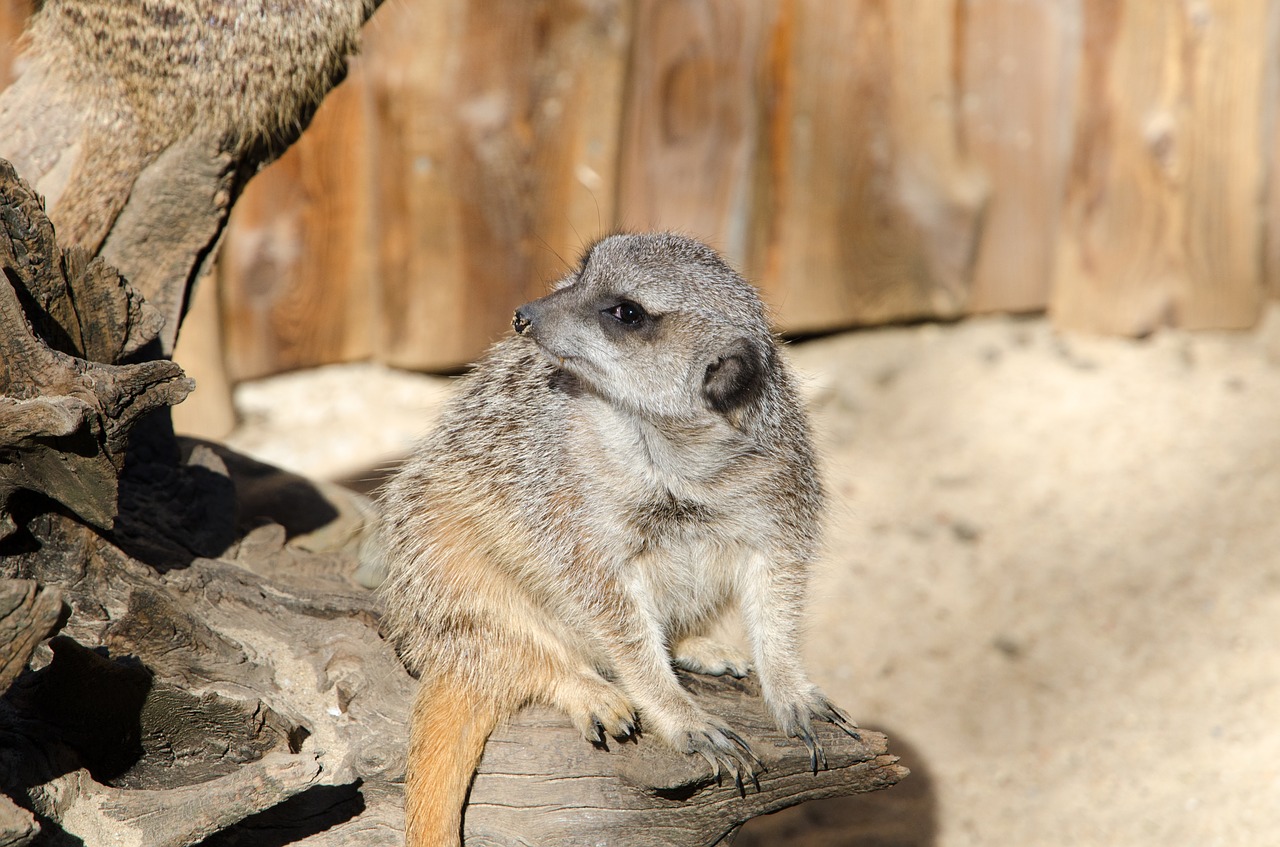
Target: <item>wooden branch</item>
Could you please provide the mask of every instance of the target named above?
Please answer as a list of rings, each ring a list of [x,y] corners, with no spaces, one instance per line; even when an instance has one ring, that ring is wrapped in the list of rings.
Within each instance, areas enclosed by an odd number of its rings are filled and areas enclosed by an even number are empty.
[[[747,784],[741,794],[731,778],[716,782],[703,761],[679,755],[643,735],[636,743],[610,743],[607,751],[588,746],[563,715],[548,709],[529,709],[491,737],[472,788],[464,822],[468,845],[536,845],[607,844],[623,847],[670,847],[717,844],[749,819],[810,800],[878,790],[897,783],[907,772],[888,751],[884,735],[866,730],[858,742],[828,724],[817,727],[829,766],[813,774],[807,750],[796,740],[781,736],[765,711],[757,683],[751,680],[681,674],[683,682],[704,709],[723,719],[748,741],[767,767],[759,777],[759,786]]]
[[[86,770],[79,770],[40,786],[33,799],[38,811],[56,821],[64,831],[82,839],[85,845],[134,844],[150,847],[187,847],[315,785],[322,770],[315,756],[276,753],[246,765],[228,775],[201,783],[159,790],[124,790],[95,783]]]
[[[62,610],[62,596],[56,588],[41,590],[35,582],[28,580],[0,580],[0,695],[5,692],[25,667],[36,647],[57,626]]]
[[[0,574],[60,583],[74,613],[53,645],[53,660],[11,695],[20,742],[0,737],[0,779],[13,761],[22,785],[41,786],[28,797],[48,819],[85,837],[126,820],[144,844],[179,844],[215,825],[224,826],[224,843],[252,845],[282,830],[307,847],[399,845],[403,821],[401,793],[409,707],[415,685],[379,632],[375,598],[344,580],[356,564],[352,552],[306,552],[285,545],[286,531],[256,532],[221,559],[196,559],[190,566],[162,573],[131,558],[64,515],[47,514],[27,525],[41,549],[11,556],[0,563]],[[829,768],[813,775],[805,747],[773,729],[753,681],[685,675],[682,680],[705,709],[720,716],[745,737],[769,768],[742,796],[731,783],[716,785],[703,761],[674,753],[649,737],[599,750],[586,743],[562,714],[542,709],[528,709],[493,735],[477,776],[465,820],[469,844],[712,844],[751,817],[810,799],[873,790],[891,785],[905,774],[877,733],[865,732],[862,743],[820,724]],[[252,763],[298,761],[313,756],[323,770],[312,782],[280,780],[256,807],[219,802],[223,817],[190,806],[201,787],[234,795],[264,775],[234,776]],[[191,829],[141,813],[152,802],[156,808],[181,807]]]
[[[176,364],[166,360],[117,365],[152,341],[162,322],[112,268],[78,250],[63,252],[58,246],[39,199],[6,161],[0,160],[0,329],[0,444],[6,456],[0,463],[0,538],[14,529],[8,503],[17,490],[34,490],[59,502],[96,527],[110,528],[116,513],[117,477],[123,465],[128,435],[137,421],[149,411],[181,401],[193,387]]]

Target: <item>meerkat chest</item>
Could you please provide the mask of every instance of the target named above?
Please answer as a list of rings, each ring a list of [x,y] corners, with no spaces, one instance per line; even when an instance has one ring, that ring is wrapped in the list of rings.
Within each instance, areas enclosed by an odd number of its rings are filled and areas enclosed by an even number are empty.
[[[663,628],[680,628],[707,617],[733,596],[741,576],[742,566],[751,548],[750,540],[743,535],[734,516],[722,512],[714,506],[694,501],[667,498],[640,504],[631,510],[629,526],[637,553],[627,567],[634,585],[647,599]]]
[[[764,546],[772,521],[759,494],[764,482],[749,447],[724,424],[681,429],[667,428],[605,410],[574,436],[590,440],[578,454],[590,467],[584,477],[590,479],[599,526],[609,526],[606,534],[630,559],[623,567],[636,590],[641,591],[664,626],[698,619],[720,607],[736,591],[742,564],[754,549]]]

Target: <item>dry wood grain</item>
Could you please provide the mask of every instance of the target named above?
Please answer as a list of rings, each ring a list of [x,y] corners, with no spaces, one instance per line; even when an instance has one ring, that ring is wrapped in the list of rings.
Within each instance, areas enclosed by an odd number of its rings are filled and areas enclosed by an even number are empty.
[[[577,0],[531,3],[514,0],[454,1],[387,10],[397,15],[370,33],[371,81],[378,130],[371,153],[380,164],[374,187],[380,260],[379,358],[392,364],[425,369],[452,368],[474,359],[509,324],[513,307],[545,292],[547,284],[567,270],[581,247],[612,226],[615,192],[614,169],[630,4]]]
[[[249,184],[234,208],[220,255],[218,288],[229,379],[239,381],[299,367],[369,358],[373,350],[374,259],[369,186],[372,177],[366,123],[367,96],[361,59],[354,59],[350,76],[325,99],[303,137]]]
[[[193,388],[178,366],[168,360],[147,359],[141,351],[156,340],[163,320],[112,267],[78,249],[61,250],[39,198],[6,161],[0,160],[0,357],[0,539],[14,531],[13,502],[23,492],[34,492],[60,503],[96,527],[111,528],[117,509],[117,478],[124,464],[131,431],[149,412],[180,402]]]
[[[185,401],[172,409],[173,423],[176,432],[208,439],[223,439],[235,428],[237,420],[232,391],[232,384],[227,368],[223,328],[225,324],[219,300],[219,274],[216,268],[197,282],[191,295],[186,318],[174,349],[173,358],[195,382],[196,387]]]
[[[1059,327],[1142,336],[1164,325],[1203,328],[1249,327],[1259,318],[1262,303],[1260,198],[1264,188],[1265,164],[1261,148],[1267,11],[1265,0],[1214,0],[1191,5],[1088,1],[1084,6],[1084,48],[1073,162],[1053,290],[1052,314]]]
[[[1262,123],[1263,135],[1261,141],[1267,176],[1264,204],[1262,208],[1264,231],[1263,277],[1269,296],[1280,299],[1280,3],[1270,3],[1267,7],[1267,15],[1265,23],[1264,76],[1262,87]]]
[[[769,46],[765,97],[768,127],[759,165],[752,267],[782,325],[793,331],[815,331],[857,324],[960,314],[965,306],[987,186],[956,144],[957,92],[954,74],[954,6],[926,2],[831,4],[807,0],[784,1]]]
[[[749,260],[748,238],[752,197],[752,170],[761,129],[758,85],[764,46],[776,12],[773,4],[730,0],[700,3],[641,0],[637,5],[625,102],[623,133],[619,153],[618,221],[622,229],[677,230],[709,242],[741,267]]]
[[[42,817],[94,844],[113,831],[137,844],[190,845],[217,831],[217,845],[257,845],[270,836],[301,845],[393,845],[402,842],[404,743],[414,683],[378,631],[377,601],[344,577],[356,565],[351,550],[304,551],[285,545],[286,530],[250,532],[219,557],[165,570],[135,559],[63,515],[43,514],[27,524],[39,547],[0,559],[0,574],[58,586],[72,611],[63,633],[51,642],[52,658],[9,701],[6,719],[14,731],[0,740],[1,789],[21,791]],[[682,681],[702,707],[721,717],[746,739],[768,767],[756,787],[717,783],[703,760],[673,752],[652,737],[597,750],[560,713],[528,708],[494,733],[474,783],[465,820],[469,844],[646,845],[713,844],[749,818],[806,800],[884,789],[906,776],[880,734],[867,731],[859,741],[826,724],[817,727],[829,767],[812,773],[806,747],[777,733],[754,680],[682,675]],[[224,468],[240,466],[228,453]]]
[[[673,847],[717,844],[749,819],[808,800],[877,790],[894,784],[908,774],[888,752],[884,735],[868,731],[856,742],[831,725],[817,726],[829,767],[811,773],[807,754],[796,740],[781,736],[767,714],[756,681],[682,674],[682,681],[708,713],[715,714],[747,738],[766,766],[757,786],[748,783],[740,792],[730,779],[715,781],[701,760],[677,755],[643,736],[638,743],[611,743],[606,751],[587,745],[561,714],[545,709],[529,709],[491,737],[470,795],[464,826],[468,845],[625,845],[629,847]]]
[[[46,638],[58,623],[62,610],[62,594],[56,589],[42,589],[32,580],[0,580],[0,696],[4,693],[25,667],[39,642]]]
[[[983,214],[967,312],[1040,311],[1048,306],[1066,176],[1071,158],[1070,146],[1080,55],[1080,3],[1031,3],[1020,0],[977,0],[956,5],[956,37],[960,95],[959,144],[980,165],[991,194]]]
[[[800,333],[898,320],[1053,307],[1061,326],[1140,334],[1159,324],[1243,326],[1257,313],[1260,279],[1280,279],[1275,114],[1280,14],[1264,0],[1186,4],[970,0],[834,3],[805,0],[685,2],[681,0],[450,0],[388,8],[370,32],[363,73],[325,144],[340,147],[270,174],[233,231],[227,331],[234,378],[365,356],[411,368],[449,371],[466,365],[507,325],[512,307],[538,294],[595,235],[613,227],[682,229],[710,241],[762,285],[782,330]]]

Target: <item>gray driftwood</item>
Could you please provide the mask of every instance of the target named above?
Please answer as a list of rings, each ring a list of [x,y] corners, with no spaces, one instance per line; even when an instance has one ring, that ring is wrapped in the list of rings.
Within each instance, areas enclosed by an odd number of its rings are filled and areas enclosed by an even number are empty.
[[[163,321],[110,266],[78,249],[60,250],[39,199],[6,162],[0,159],[0,319],[0,451],[0,538],[16,529],[9,505],[18,490],[39,490],[96,527],[111,528],[116,510],[117,478],[123,467],[128,433],[144,413],[181,401],[193,387],[176,364],[163,359],[125,363],[153,341]]]
[[[103,164],[103,115],[129,115],[101,103],[88,119],[78,105],[112,90],[76,91],[77,78],[53,57],[37,55],[14,88],[0,96],[0,148],[20,160],[19,172],[0,160],[0,555],[0,847],[72,845],[372,847],[402,843],[404,746],[414,683],[379,632],[377,600],[351,580],[369,512],[368,503],[236,455],[219,445],[174,438],[166,407],[183,399],[191,384],[167,357],[191,284],[206,268],[240,184],[287,140],[287,134],[249,144],[240,130],[148,134],[154,125],[127,125],[127,154],[109,174],[86,167],[82,158],[93,144]],[[715,844],[747,819],[803,800],[881,789],[905,774],[874,732],[858,742],[825,727],[829,768],[813,775],[804,746],[775,736],[751,682],[686,677],[695,698],[739,730],[767,763],[758,789],[715,784],[704,766],[645,739],[597,751],[555,713],[529,709],[493,736],[473,788],[465,826],[470,844]],[[136,14],[170,22],[162,0],[48,0],[43,9],[71,21]],[[76,246],[60,245],[38,198],[20,176],[52,192]],[[179,22],[194,7],[222,15],[234,5],[287,8],[257,0],[185,0],[171,12]],[[330,69],[308,83],[319,95],[341,75]],[[131,33],[118,27],[102,31],[106,45]],[[365,15],[377,4],[350,0],[349,6]],[[299,104],[294,129],[304,124],[308,105]],[[67,36],[98,42],[92,30]]]
[[[308,553],[287,546],[284,527],[264,523],[221,556],[163,572],[128,555],[68,515],[44,514],[26,524],[39,549],[6,557],[4,575],[59,583],[71,613],[63,629],[4,700],[6,723],[17,732],[0,738],[2,786],[37,813],[50,832],[64,831],[90,844],[189,845],[220,832],[211,845],[258,845],[270,833],[292,832],[288,843],[319,845],[392,845],[401,842],[403,751],[413,682],[378,633],[375,598],[345,580],[355,560],[351,552]],[[492,737],[473,788],[465,821],[469,845],[542,844],[689,845],[718,843],[747,819],[806,800],[873,790],[893,784],[904,774],[879,734],[867,732],[861,744],[830,727],[819,727],[830,767],[813,775],[804,746],[775,734],[752,681],[687,676],[684,681],[708,710],[729,720],[751,743],[769,769],[741,795],[732,782],[716,783],[704,762],[675,754],[648,738],[594,749],[556,712],[530,708]]]

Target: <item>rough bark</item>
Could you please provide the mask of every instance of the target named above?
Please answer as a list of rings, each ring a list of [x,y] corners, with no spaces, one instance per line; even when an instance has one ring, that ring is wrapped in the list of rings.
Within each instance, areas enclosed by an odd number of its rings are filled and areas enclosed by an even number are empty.
[[[501,728],[490,740],[471,792],[464,822],[468,845],[633,845],[637,847],[678,847],[724,843],[746,820],[810,800],[879,790],[894,784],[907,773],[887,751],[887,739],[881,734],[864,730],[860,744],[832,727],[819,726],[829,768],[812,773],[807,751],[795,740],[781,736],[766,713],[755,681],[682,674],[682,681],[707,711],[724,719],[747,739],[767,767],[756,785],[747,785],[740,793],[730,779],[717,784],[703,762],[674,754],[647,738],[636,744],[612,744],[607,752],[588,746],[562,715],[548,709],[527,710],[511,725]]]
[[[5,692],[25,667],[40,641],[49,635],[58,623],[62,610],[61,593],[56,589],[41,590],[35,582],[27,580],[2,580],[0,584],[0,693]]]
[[[110,529],[116,512],[117,477],[123,467],[129,431],[148,411],[181,401],[193,386],[174,362],[153,360],[124,364],[155,339],[162,320],[111,267],[77,249],[60,250],[39,199],[6,161],[0,160],[0,321],[0,538],[16,529],[9,504],[19,490],[35,490],[59,502],[92,525]]]

